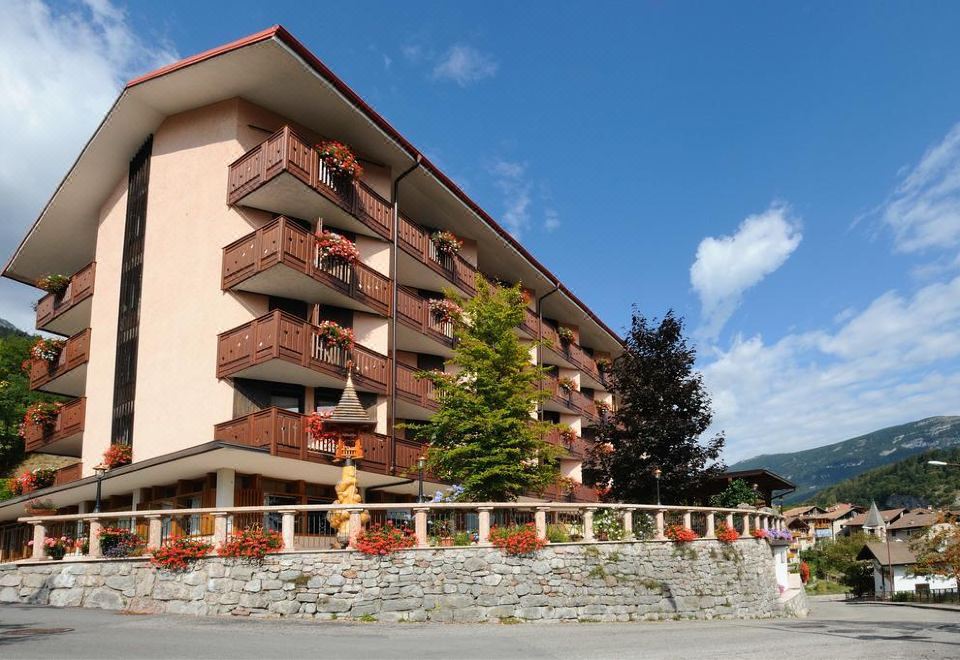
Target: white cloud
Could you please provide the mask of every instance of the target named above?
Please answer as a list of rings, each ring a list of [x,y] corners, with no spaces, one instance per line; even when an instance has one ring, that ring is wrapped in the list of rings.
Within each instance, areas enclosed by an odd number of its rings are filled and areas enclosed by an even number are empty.
[[[896,291],[885,292],[860,312],[843,314],[837,328],[788,335],[773,344],[766,344],[760,336],[735,338],[727,350],[719,350],[703,370],[706,385],[714,398],[715,428],[727,431],[728,445],[726,457],[729,462],[761,453],[792,451],[822,445],[883,427],[928,416],[957,413],[956,403],[960,396],[960,277],[949,281],[927,285],[908,297]]]
[[[701,335],[714,339],[739,305],[744,292],[778,269],[797,248],[802,238],[799,221],[791,216],[789,206],[776,204],[761,214],[748,216],[731,236],[707,237],[699,244],[695,261],[690,270],[691,284],[701,300]]]
[[[499,66],[495,60],[472,47],[465,45],[459,44],[451,47],[436,64],[433,71],[433,78],[450,80],[463,87],[478,81],[495,75]]]
[[[917,165],[906,172],[891,198],[881,208],[881,220],[893,230],[896,250],[903,252],[919,252],[929,249],[956,247],[960,242],[960,122],[947,133],[941,142],[928,149]]]
[[[532,186],[526,176],[527,164],[499,159],[489,167],[497,188],[503,193],[504,207],[500,220],[506,229],[517,238],[530,227],[530,209],[532,201]]]
[[[89,0],[54,7],[38,0],[5,0],[0,3],[0,120],[4,127],[0,139],[0,225],[0,250],[10,255],[115,98],[125,80],[177,58],[175,52],[165,43],[158,47],[145,43],[130,25],[124,12],[107,0]],[[3,316],[22,327],[31,328],[33,323],[28,303],[38,297],[37,292],[5,281],[0,286],[0,308]]]
[[[561,222],[559,218],[559,215],[555,209],[547,209],[545,212],[544,228],[549,232],[553,232],[561,226]]]

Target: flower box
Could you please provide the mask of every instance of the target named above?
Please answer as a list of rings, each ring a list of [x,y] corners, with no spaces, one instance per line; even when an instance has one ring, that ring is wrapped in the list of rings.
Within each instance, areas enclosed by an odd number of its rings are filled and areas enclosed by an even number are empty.
[[[335,172],[341,174],[348,176],[353,179],[359,178],[362,174],[363,170],[351,148],[340,142],[331,140],[323,142],[317,146],[320,159],[324,164]]]

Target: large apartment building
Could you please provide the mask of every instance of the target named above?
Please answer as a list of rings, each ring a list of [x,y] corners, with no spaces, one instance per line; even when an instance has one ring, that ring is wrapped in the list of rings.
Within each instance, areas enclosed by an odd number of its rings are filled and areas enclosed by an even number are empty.
[[[416,463],[424,448],[402,428],[403,421],[428,419],[437,406],[428,383],[413,376],[420,369],[443,369],[453,350],[452,329],[430,309],[449,287],[471,296],[477,274],[524,286],[530,305],[517,334],[529,341],[545,337],[551,344],[530,357],[554,368],[542,416],[574,431],[550,437],[566,448],[561,471],[576,482],[600,405],[613,403],[597,363],[622,349],[618,337],[485,212],[281,26],[164,67],[128,83],[5,268],[4,276],[31,285],[52,272],[71,276],[67,291],[39,299],[36,327],[68,338],[57,359],[33,361],[32,388],[70,397],[50,425],[25,424],[27,450],[75,458],[43,492],[64,512],[89,511],[96,492],[94,469],[112,443],[132,446],[132,464],[110,470],[102,481],[104,509],[187,507],[330,502],[340,470],[327,443],[312,440],[305,427],[306,415],[333,407],[345,386],[349,360],[361,402],[376,425],[364,435],[359,480],[366,501],[409,501],[417,492]],[[358,179],[330,169],[316,146],[330,139],[350,145],[363,167]],[[318,244],[325,230],[350,239],[359,256],[353,264],[319,257]],[[349,351],[323,340],[328,321],[353,330],[356,345]],[[452,232],[463,244],[458,253],[439,250],[432,238],[439,231]],[[24,496],[0,504],[0,523],[23,515]],[[573,499],[592,500],[593,490],[576,484]],[[559,488],[544,495],[558,500]]]

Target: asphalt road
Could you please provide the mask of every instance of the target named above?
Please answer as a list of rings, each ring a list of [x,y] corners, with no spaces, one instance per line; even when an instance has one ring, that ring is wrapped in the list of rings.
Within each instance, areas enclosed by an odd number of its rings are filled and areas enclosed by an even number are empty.
[[[875,605],[848,605],[841,602],[813,602],[811,616],[802,620],[679,622],[619,624],[487,625],[423,624],[351,624],[340,622],[284,622],[241,619],[129,615],[95,610],[0,606],[0,658],[216,658],[245,659],[324,657],[338,660],[376,658],[605,658],[651,657],[658,658],[787,657],[820,658],[960,658],[960,611],[944,611]]]

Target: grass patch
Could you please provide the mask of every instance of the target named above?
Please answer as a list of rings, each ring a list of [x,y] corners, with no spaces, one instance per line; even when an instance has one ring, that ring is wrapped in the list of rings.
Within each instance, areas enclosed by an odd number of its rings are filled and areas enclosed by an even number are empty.
[[[512,616],[502,617],[499,620],[500,624],[507,625],[514,625],[521,624],[522,620],[516,617]]]
[[[377,618],[372,614],[366,613],[359,617],[358,621],[362,623],[373,623],[377,622]]]
[[[588,574],[590,578],[599,579],[605,578],[608,575],[603,566],[597,565],[592,568]]]
[[[805,589],[808,594],[817,595],[840,594],[849,593],[850,589],[848,586],[829,580],[821,579],[807,585]]]

